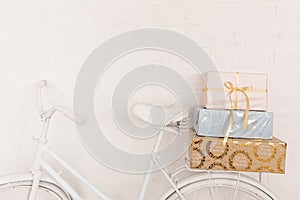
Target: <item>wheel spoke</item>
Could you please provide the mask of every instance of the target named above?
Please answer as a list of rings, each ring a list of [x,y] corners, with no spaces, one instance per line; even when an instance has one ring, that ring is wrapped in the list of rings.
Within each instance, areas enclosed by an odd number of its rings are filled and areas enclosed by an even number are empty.
[[[238,173],[237,183],[236,184],[234,193],[233,200],[237,200],[236,199],[237,194],[240,181],[240,173]]]
[[[212,200],[215,200],[215,198],[213,190],[213,184],[211,180],[210,171],[207,172],[208,174],[210,185],[210,193]]]

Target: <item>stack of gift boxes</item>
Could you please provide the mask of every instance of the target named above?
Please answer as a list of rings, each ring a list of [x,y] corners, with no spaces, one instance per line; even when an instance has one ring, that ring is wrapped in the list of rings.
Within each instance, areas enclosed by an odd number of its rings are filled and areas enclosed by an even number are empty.
[[[242,73],[220,72],[208,72],[204,74],[206,84],[202,89],[202,107],[197,108],[194,113],[194,121],[192,133],[195,134],[190,149],[190,162],[191,168],[195,168],[209,170],[224,170],[237,171],[260,172],[285,173],[286,143],[273,136],[273,112],[267,112],[268,99],[267,74]]]

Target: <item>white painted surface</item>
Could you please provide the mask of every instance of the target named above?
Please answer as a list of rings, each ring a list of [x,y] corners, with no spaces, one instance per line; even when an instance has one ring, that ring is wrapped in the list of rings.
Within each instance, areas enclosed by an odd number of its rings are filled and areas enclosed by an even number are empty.
[[[300,179],[299,163],[300,151],[298,128],[300,121],[300,70],[299,66],[300,48],[300,2],[295,0],[251,0],[247,1],[237,0],[172,0],[160,1],[156,0],[142,1],[138,0],[118,1],[72,1],[68,0],[58,1],[27,1],[13,0],[0,3],[0,46],[1,60],[0,89],[1,93],[0,106],[0,159],[0,175],[28,170],[33,159],[34,147],[30,137],[39,131],[40,126],[35,105],[34,90],[34,83],[41,78],[46,78],[51,82],[47,95],[49,99],[48,103],[61,103],[65,105],[72,105],[72,98],[75,81],[81,65],[93,49],[110,37],[124,31],[142,27],[160,27],[178,31],[190,37],[205,48],[220,70],[227,71],[240,71],[265,72],[269,74],[270,84],[270,110],[275,112],[275,135],[288,142],[287,175],[265,175],[264,180],[278,195],[280,199],[299,199]],[[58,115],[51,127],[50,142],[59,153],[76,168],[115,199],[135,199],[143,176],[123,174],[113,171],[99,164],[90,157],[79,142],[71,122]],[[153,54],[145,54],[137,59],[131,58],[116,64],[108,80],[115,80],[122,72],[116,70],[127,63],[127,70],[133,64],[137,65],[141,62],[145,64],[153,59],[174,67],[186,75],[194,73],[176,58]],[[156,199],[167,185],[161,174],[156,173],[152,177],[147,199]],[[157,93],[158,97],[152,94],[156,91],[149,89],[142,93],[143,98],[167,103],[165,94]],[[104,84],[103,105],[98,108],[105,108],[113,82]],[[79,185],[72,177],[72,184],[88,199],[95,199],[95,197]],[[109,110],[101,110],[103,119],[109,116]],[[107,132],[115,130],[115,127],[105,125]],[[121,142],[125,149],[133,146]],[[133,147],[141,148],[145,145],[137,144]],[[119,136],[114,132],[113,138]]]

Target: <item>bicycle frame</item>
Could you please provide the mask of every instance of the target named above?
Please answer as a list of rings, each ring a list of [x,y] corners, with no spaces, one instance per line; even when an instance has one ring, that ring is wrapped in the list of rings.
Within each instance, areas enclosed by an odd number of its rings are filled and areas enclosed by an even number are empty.
[[[42,171],[45,170],[63,189],[69,193],[74,200],[83,200],[83,198],[60,176],[60,173],[56,172],[44,159],[44,155],[47,154],[51,156],[55,160],[59,163],[68,171],[73,175],[82,183],[89,188],[103,200],[112,200],[107,195],[96,187],[91,183],[71,166],[55,153],[47,144],[48,143],[47,136],[48,129],[51,118],[45,118],[43,121],[43,127],[42,132],[40,136],[37,140],[37,148],[34,162],[33,167],[31,171],[33,175],[33,185],[30,194],[29,200],[36,200],[37,189],[42,176]],[[161,164],[158,159],[154,159],[149,161],[148,169],[148,173],[145,175],[138,199],[143,200],[145,196],[146,191],[151,173],[150,171],[152,170],[154,164],[158,165],[160,170],[162,171],[173,188],[183,200],[185,199],[182,194],[181,194],[172,177],[173,177]],[[160,131],[157,138],[153,152],[157,151],[160,145],[163,134],[163,131]]]
[[[107,195],[96,187],[91,183],[83,176],[79,173],[70,165],[66,162],[60,157],[47,145],[48,141],[47,136],[50,121],[55,112],[59,112],[66,116],[66,117],[79,124],[83,123],[80,117],[75,118],[75,114],[72,111],[61,106],[54,106],[46,111],[43,109],[43,105],[41,93],[41,89],[48,83],[44,80],[41,80],[38,86],[37,95],[37,105],[39,113],[43,123],[42,131],[39,137],[33,139],[37,140],[37,146],[34,163],[31,171],[33,175],[33,184],[31,189],[30,194],[29,200],[36,200],[37,191],[42,175],[43,170],[47,171],[50,176],[67,192],[69,193],[74,200],[84,200],[60,175],[61,174],[57,172],[45,161],[44,156],[46,154],[50,155],[50,156],[64,167],[68,171],[73,175],[82,183],[93,191],[98,196],[104,200],[112,200]],[[154,164],[156,164],[166,177],[169,182],[173,188],[183,200],[186,200],[180,192],[173,179],[171,173],[166,170],[161,164],[158,159],[154,158],[149,161],[148,169],[143,181],[143,183],[139,195],[138,200],[144,200],[145,195],[152,169]],[[153,149],[153,153],[159,149],[164,131],[162,129],[158,134],[156,142]]]

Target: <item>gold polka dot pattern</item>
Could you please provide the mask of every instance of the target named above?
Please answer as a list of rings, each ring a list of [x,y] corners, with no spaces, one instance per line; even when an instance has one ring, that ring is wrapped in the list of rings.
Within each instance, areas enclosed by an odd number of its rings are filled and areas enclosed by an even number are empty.
[[[224,149],[222,153],[219,155],[218,156],[213,154],[214,145],[212,145],[212,141],[208,141],[206,144],[206,151],[208,155],[212,158],[217,159],[222,159],[226,154],[227,156],[228,150],[229,152],[229,147],[227,143],[226,142],[225,148],[222,149]],[[215,146],[217,145],[215,142]]]
[[[263,162],[268,162],[275,158],[275,157],[277,150],[276,146],[275,145],[271,143],[267,144],[268,147],[271,147],[272,150],[270,151],[272,152],[269,156],[268,158],[262,158],[259,153],[258,148],[263,144],[265,143],[256,143],[253,148],[254,155],[256,158],[257,159]]]
[[[255,171],[256,172],[270,172],[274,173],[275,171],[269,166],[262,166],[258,167]]]
[[[190,152],[190,162],[191,168],[195,168],[209,170],[225,170],[236,171],[259,172],[281,173],[285,173],[286,151],[286,143],[276,138],[269,140],[250,140],[229,138],[225,146],[222,146],[223,138],[195,136],[191,145]]]
[[[284,169],[282,169],[282,165],[283,167],[285,163],[284,163],[286,156],[285,154],[282,154],[277,161],[277,170],[281,172],[282,173],[284,173]]]
[[[235,159],[236,155],[240,154],[244,155],[247,159],[247,165],[244,170],[249,170],[251,168],[252,164],[252,160],[249,154],[245,151],[241,150],[238,150],[234,152],[230,155],[229,160],[229,164],[231,168],[231,169],[235,170],[237,169],[235,165],[236,162],[234,162],[234,157]]]

